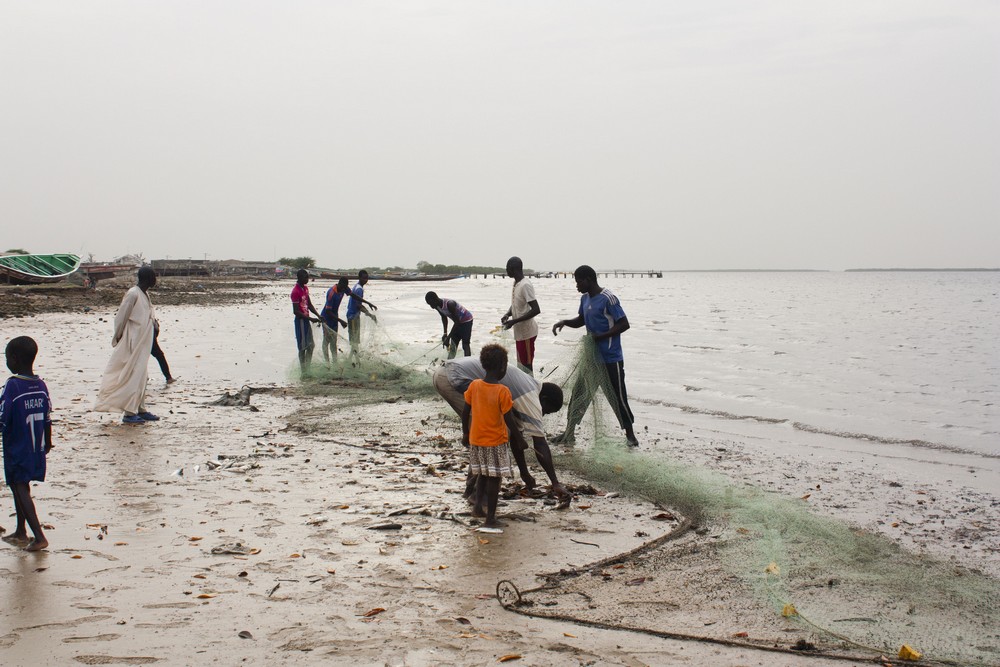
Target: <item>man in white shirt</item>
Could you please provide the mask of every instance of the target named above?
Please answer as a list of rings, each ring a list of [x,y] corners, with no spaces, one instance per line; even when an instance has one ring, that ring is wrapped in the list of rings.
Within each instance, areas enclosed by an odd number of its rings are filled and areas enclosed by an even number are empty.
[[[541,313],[532,283],[524,276],[522,259],[515,256],[506,261],[506,274],[514,279],[511,306],[501,319],[504,329],[511,329],[515,339],[518,367],[529,374],[533,374],[533,363],[538,327],[534,317]]]

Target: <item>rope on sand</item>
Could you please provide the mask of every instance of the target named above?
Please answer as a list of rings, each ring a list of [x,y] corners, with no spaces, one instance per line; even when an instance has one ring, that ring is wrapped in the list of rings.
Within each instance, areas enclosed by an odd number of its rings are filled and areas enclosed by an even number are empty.
[[[500,580],[496,586],[496,598],[504,609],[528,617],[566,622],[599,629],[640,633],[664,639],[691,641],[784,654],[859,662],[873,660],[870,655],[852,655],[829,653],[819,649],[804,650],[773,645],[760,645],[728,639],[682,633],[583,619],[563,614],[538,612],[529,609],[530,602],[524,601],[523,596],[530,593],[556,589],[559,580],[579,576],[584,573],[604,568],[630,559],[640,554],[653,550],[666,543],[680,538],[694,527],[690,519],[685,519],[676,529],[644,543],[633,549],[577,568],[563,569],[553,573],[545,573],[538,576],[547,580],[547,584],[522,591],[510,580]]]

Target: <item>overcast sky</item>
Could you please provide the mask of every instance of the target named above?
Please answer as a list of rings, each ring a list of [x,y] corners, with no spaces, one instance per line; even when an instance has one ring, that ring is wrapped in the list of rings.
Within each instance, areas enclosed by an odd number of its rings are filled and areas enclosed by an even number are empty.
[[[100,260],[135,251],[151,258],[265,259],[309,254],[327,267],[414,266],[418,263],[501,265],[514,253],[533,269],[571,269],[584,262],[599,268],[709,269],[714,268],[1000,267],[1000,2],[950,1],[719,2],[657,1],[345,2],[0,0],[0,249],[93,254]]]

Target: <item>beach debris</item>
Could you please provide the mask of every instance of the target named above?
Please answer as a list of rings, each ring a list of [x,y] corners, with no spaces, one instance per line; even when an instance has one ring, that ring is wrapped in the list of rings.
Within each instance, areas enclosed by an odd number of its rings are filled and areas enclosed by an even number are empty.
[[[795,644],[791,646],[791,650],[800,651],[816,651],[817,647],[813,644],[809,642],[804,639],[799,639]]]
[[[426,506],[414,506],[412,507],[402,508],[388,512],[385,516],[388,517],[398,516],[399,515],[412,513],[424,513],[425,510],[429,515],[430,509]]]
[[[245,556],[260,553],[260,549],[248,547],[240,542],[235,543],[222,545],[211,548],[211,553],[214,555],[223,555],[228,554]]]
[[[370,618],[375,616],[386,611],[385,609],[380,607],[375,608],[371,609],[362,615],[362,616],[366,618]]]
[[[780,568],[777,563],[772,561],[765,569],[766,573],[778,576],[780,575]]]
[[[502,528],[494,527],[481,526],[476,528],[476,532],[488,534],[501,534],[504,532]],[[442,566],[438,569],[442,569],[446,566]]]
[[[641,577],[634,579],[625,582],[625,586],[639,586],[643,584],[648,579],[645,577]]]
[[[920,661],[922,654],[906,644],[901,646],[897,657],[902,660],[913,661]]]
[[[796,608],[792,603],[786,603],[783,608],[781,614],[784,618],[793,617],[800,615]]]
[[[745,631],[741,631],[732,634],[733,639],[734,638],[747,638],[749,637],[749,633]]]
[[[368,527],[368,530],[401,530],[403,525],[396,523],[388,522],[390,523],[383,523]]]
[[[277,582],[274,587],[270,589],[268,593],[267,592],[267,597],[271,597],[276,590],[281,586],[280,582]]]
[[[210,599],[214,598],[218,595],[217,594],[211,593],[202,593],[195,597],[198,599]]]
[[[501,663],[511,661],[518,660],[522,659],[522,655],[518,654],[510,654],[502,656],[497,661]]]
[[[600,548],[600,545],[593,543],[586,542],[582,541],[580,541],[570,538],[570,541],[574,543],[589,546]]]
[[[235,395],[228,392],[224,392],[223,396],[209,403],[209,405],[214,405],[230,407],[250,407],[250,399],[253,389],[248,385],[244,385]]]
[[[464,617],[456,617],[455,620],[459,623],[465,625],[471,625],[471,621],[468,619]]]
[[[242,639],[254,639],[254,638],[251,632],[245,630],[238,633],[238,637]]]

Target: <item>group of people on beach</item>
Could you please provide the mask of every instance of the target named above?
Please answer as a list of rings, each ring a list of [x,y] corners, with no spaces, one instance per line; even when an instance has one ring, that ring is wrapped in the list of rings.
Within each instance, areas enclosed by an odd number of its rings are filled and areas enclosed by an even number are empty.
[[[373,312],[378,307],[364,298],[364,288],[369,279],[369,273],[363,269],[358,274],[357,284],[350,289],[348,277],[340,277],[337,283],[328,289],[322,311],[317,311],[311,300],[308,284],[311,275],[305,268],[297,270],[297,281],[291,292],[296,344],[301,371],[304,376],[308,373],[315,347],[311,326],[313,322],[323,328],[322,352],[327,363],[335,361],[338,355],[337,343],[339,327],[343,325],[348,331],[352,362],[357,355],[361,337],[361,313],[376,323],[378,319]],[[340,318],[339,312],[342,301],[347,296],[346,321]]]
[[[472,514],[485,520],[480,530],[488,532],[502,531],[503,524],[495,517],[501,477],[511,474],[509,451],[513,454],[522,479],[529,490],[536,485],[525,464],[526,436],[531,438],[537,460],[548,475],[553,491],[566,506],[570,495],[558,481],[542,425],[541,415],[558,412],[563,404],[563,391],[557,384],[538,382],[532,375],[538,328],[535,319],[541,312],[532,283],[524,276],[522,259],[511,256],[506,265],[506,274],[514,280],[511,305],[500,321],[505,329],[513,329],[518,368],[509,368],[507,350],[499,344],[484,345],[478,358],[471,358],[470,344],[472,316],[465,308],[429,292],[425,301],[440,313],[446,328],[448,317],[455,323],[450,334],[446,331],[442,342],[450,346],[449,360],[434,373],[434,388],[462,418],[463,444],[469,448],[469,474],[465,494],[473,506]],[[633,429],[634,418],[628,403],[620,335],[631,326],[614,292],[599,286],[595,270],[583,264],[573,273],[582,300],[576,317],[559,321],[551,328],[554,336],[565,327],[587,328],[607,377],[604,386],[630,446],[639,446]],[[574,385],[569,404],[567,429],[557,440],[571,445],[575,439],[575,431],[592,399],[591,390],[581,376]],[[453,359],[458,342],[462,342],[465,359]],[[458,327],[467,322],[467,329]]]
[[[506,264],[506,274],[514,280],[510,309],[501,317],[501,325],[514,334],[518,367],[509,368],[506,348],[495,343],[484,346],[477,357],[471,356],[472,312],[457,302],[428,291],[424,301],[440,314],[444,330],[442,345],[449,350],[448,359],[433,375],[434,387],[462,419],[463,444],[469,448],[469,468],[465,496],[471,502],[473,515],[484,519],[483,531],[500,531],[503,525],[496,516],[501,477],[512,474],[511,455],[528,490],[537,486],[524,461],[529,437],[536,456],[561,504],[568,507],[570,495],[558,481],[541,417],[562,409],[564,392],[557,384],[540,382],[532,376],[538,328],[535,319],[541,312],[532,283],[525,277],[521,258],[511,257]],[[2,539],[33,552],[49,546],[30,495],[30,482],[45,480],[46,454],[52,447],[51,404],[46,384],[32,370],[38,347],[30,336],[12,338],[5,348],[6,365],[12,374],[0,394],[0,417],[5,479],[13,495],[17,522],[14,532]],[[150,266],[138,269],[137,284],[127,291],[116,314],[112,339],[113,351],[104,372],[94,410],[122,412],[122,423],[139,424],[160,420],[145,407],[149,357],[156,358],[168,384],[176,381],[157,342],[159,325],[147,291],[156,284],[156,274]],[[573,273],[581,299],[576,317],[557,321],[551,329],[555,336],[565,327],[585,327],[607,376],[604,388],[630,446],[638,446],[633,427],[634,418],[628,402],[620,337],[630,326],[616,294],[598,284],[596,271],[584,264]],[[347,327],[352,357],[357,357],[361,337],[360,314],[377,322],[375,305],[363,297],[369,274],[361,269],[353,289],[345,276],[328,289],[322,310],[315,309],[308,290],[309,272],[301,268],[291,294],[299,362],[303,375],[308,371],[314,350],[311,324],[323,326],[323,353],[326,361],[336,360],[338,328]],[[555,441],[570,444],[575,441],[575,431],[592,399],[592,389],[579,377],[571,392],[566,430]],[[347,297],[346,321],[340,318],[340,304]],[[455,358],[460,345],[465,356]]]

